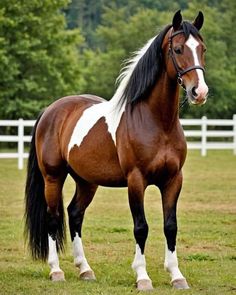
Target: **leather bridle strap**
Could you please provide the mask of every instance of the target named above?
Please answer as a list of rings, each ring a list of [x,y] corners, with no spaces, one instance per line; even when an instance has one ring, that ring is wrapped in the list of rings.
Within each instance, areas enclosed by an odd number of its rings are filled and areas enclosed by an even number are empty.
[[[205,71],[205,70],[202,66],[198,65],[194,66],[192,66],[187,68],[187,69],[180,71],[181,76],[182,76],[188,72],[194,70],[195,69],[199,69],[203,71],[204,73]]]
[[[201,65],[191,66],[187,68],[182,70],[178,65],[175,57],[173,52],[172,41],[173,37],[174,37],[179,34],[183,34],[184,32],[183,30],[179,30],[175,32],[174,33],[172,28],[171,36],[169,38],[169,55],[170,55],[174,66],[177,74],[177,80],[180,85],[183,86],[183,82],[182,77],[184,75],[190,71],[198,69],[202,70],[204,73],[205,71],[204,67],[200,66]]]

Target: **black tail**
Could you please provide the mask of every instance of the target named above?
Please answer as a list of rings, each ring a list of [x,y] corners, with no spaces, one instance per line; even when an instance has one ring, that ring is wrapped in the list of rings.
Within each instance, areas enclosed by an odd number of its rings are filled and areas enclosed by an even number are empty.
[[[35,135],[38,123],[42,115],[38,119],[34,127],[32,137],[31,145],[29,155],[27,171],[27,176],[25,192],[25,235],[29,242],[29,246],[31,250],[32,257],[35,259],[41,259],[45,261],[48,256],[48,234],[50,222],[50,218],[47,212],[47,206],[44,193],[44,180],[38,165],[35,142]],[[58,250],[63,250],[64,248],[65,229],[64,218],[64,211],[62,197],[58,208],[59,216],[56,221],[57,230],[54,238],[56,239],[57,243]],[[54,222],[55,225],[55,219]]]

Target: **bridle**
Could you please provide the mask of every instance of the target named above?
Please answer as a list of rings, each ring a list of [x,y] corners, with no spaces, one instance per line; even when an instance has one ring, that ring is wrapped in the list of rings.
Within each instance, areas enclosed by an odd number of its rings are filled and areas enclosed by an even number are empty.
[[[176,35],[183,34],[184,32],[183,30],[179,30],[175,32],[174,33],[172,28],[171,35],[169,38],[169,55],[171,58],[177,74],[177,80],[178,84],[184,88],[185,88],[182,77],[184,75],[190,71],[197,69],[201,69],[204,73],[205,71],[204,67],[203,67],[199,65],[191,66],[183,70],[179,67],[174,54],[173,51],[172,40]]]

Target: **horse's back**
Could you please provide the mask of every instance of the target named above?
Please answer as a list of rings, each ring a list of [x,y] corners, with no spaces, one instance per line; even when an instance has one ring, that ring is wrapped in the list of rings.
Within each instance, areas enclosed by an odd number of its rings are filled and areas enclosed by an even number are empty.
[[[68,114],[74,111],[74,110],[78,111],[80,110],[82,111],[88,107],[94,104],[100,103],[105,101],[103,98],[96,96],[88,94],[85,94],[81,95],[75,95],[63,97],[55,101],[46,108],[43,116],[51,116],[53,112],[56,116],[62,113],[68,113]]]

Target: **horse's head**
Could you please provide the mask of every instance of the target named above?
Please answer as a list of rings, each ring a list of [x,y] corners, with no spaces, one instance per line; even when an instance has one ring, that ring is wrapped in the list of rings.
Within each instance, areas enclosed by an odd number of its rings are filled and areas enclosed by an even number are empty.
[[[179,10],[173,17],[172,26],[168,32],[163,43],[163,48],[166,53],[165,57],[166,63],[166,69],[170,78],[177,79],[178,83],[185,89],[189,100],[193,104],[200,105],[206,102],[208,91],[208,87],[205,82],[204,77],[204,67],[205,63],[204,58],[204,52],[206,51],[206,47],[199,32],[203,24],[204,20],[202,12],[199,13],[193,23],[182,21],[182,16]]]

